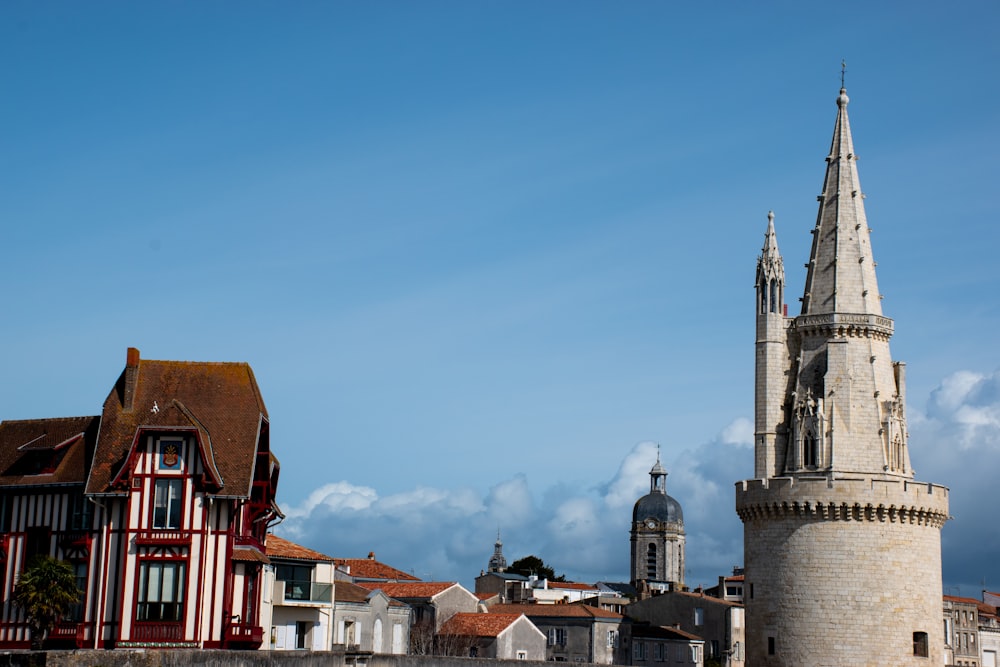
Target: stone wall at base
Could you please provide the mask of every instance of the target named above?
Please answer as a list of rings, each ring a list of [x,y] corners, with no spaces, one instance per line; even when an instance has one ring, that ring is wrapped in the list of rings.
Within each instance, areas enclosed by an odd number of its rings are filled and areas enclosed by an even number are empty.
[[[74,651],[20,651],[0,652],[0,667],[344,667],[346,663],[344,652],[286,651],[163,650],[78,650]],[[492,667],[523,667],[529,661],[503,660],[431,656],[373,655],[367,658],[367,667],[482,667],[485,663]]]

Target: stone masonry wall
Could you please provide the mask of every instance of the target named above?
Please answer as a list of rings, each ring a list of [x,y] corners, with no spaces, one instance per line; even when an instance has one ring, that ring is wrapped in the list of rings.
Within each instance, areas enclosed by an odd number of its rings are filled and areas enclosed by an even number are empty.
[[[926,666],[944,663],[941,633],[941,586],[940,529],[947,517],[947,489],[926,484],[868,478],[852,480],[788,479],[742,482],[737,487],[737,509],[745,525],[745,595],[748,655],[755,667],[842,665]],[[929,657],[913,656],[913,632],[927,632]],[[769,651],[768,638],[774,637],[774,655]]]

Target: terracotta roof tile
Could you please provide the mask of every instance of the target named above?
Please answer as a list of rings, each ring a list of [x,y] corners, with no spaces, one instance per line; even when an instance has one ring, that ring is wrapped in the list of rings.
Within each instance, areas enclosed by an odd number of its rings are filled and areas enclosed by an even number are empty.
[[[454,582],[380,582],[361,581],[356,584],[370,590],[381,590],[390,597],[398,599],[429,599],[458,584]]]
[[[958,602],[967,604],[972,605],[977,605],[981,602],[978,599],[965,597],[954,596],[948,595],[944,595],[942,599],[954,602]]]
[[[608,620],[621,620],[624,615],[608,610],[581,604],[499,604],[489,607],[489,613],[522,613],[529,618],[536,617],[589,618]]]
[[[520,618],[522,614],[506,613],[482,613],[460,612],[455,614],[443,624],[438,633],[440,635],[450,635],[470,637],[497,637],[512,624]]]
[[[276,558],[314,561],[329,562],[336,560],[319,552],[318,552],[285,539],[273,534],[268,534],[266,537],[265,545],[268,556]]]
[[[5,421],[0,424],[0,486],[26,486],[53,484],[83,484],[86,479],[89,454],[94,450],[101,418],[94,416],[82,417]]]
[[[201,442],[203,459],[210,475],[217,474],[221,485],[218,496],[249,497],[259,434],[266,428],[267,412],[250,366],[244,363],[197,362],[140,360],[137,351],[131,349],[129,357],[135,356],[135,365],[126,367],[105,401],[100,432],[86,491],[96,494],[117,493],[110,485],[126,462],[139,429],[177,428],[188,429],[197,433]],[[129,377],[134,377],[134,392],[128,394]],[[126,405],[131,394],[131,407]]]
[[[251,546],[237,546],[233,548],[232,560],[242,562],[250,562],[271,563],[270,559],[266,555],[256,548]]]
[[[417,577],[373,559],[363,558],[338,558],[334,560],[337,567],[356,579],[412,581],[420,581]]]
[[[590,584],[574,582],[555,582],[549,581],[547,585],[549,589],[575,590],[594,591],[598,590],[596,586]]]

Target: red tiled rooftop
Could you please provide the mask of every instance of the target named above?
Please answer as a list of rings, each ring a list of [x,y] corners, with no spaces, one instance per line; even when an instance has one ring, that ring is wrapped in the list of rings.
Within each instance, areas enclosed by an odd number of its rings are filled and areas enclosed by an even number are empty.
[[[511,613],[480,613],[460,612],[455,614],[443,624],[438,634],[471,637],[497,637],[507,628],[520,618],[521,614]]]
[[[269,557],[327,562],[334,562],[333,558],[285,539],[273,534],[268,534],[266,538],[266,550]]]
[[[380,589],[388,596],[399,599],[429,599],[458,584],[454,582],[393,582],[361,581],[356,584],[370,590]]]
[[[333,560],[338,568],[345,571],[352,577],[359,579],[396,580],[401,581],[421,581],[417,577],[370,558],[337,558]]]
[[[0,486],[15,486],[45,484],[83,484],[86,480],[86,452],[95,445],[101,419],[96,416],[82,417],[3,421],[0,425]]]
[[[581,604],[498,604],[489,608],[489,613],[522,613],[530,618],[535,617],[589,618],[613,620],[621,620],[624,615],[608,610]]]
[[[948,595],[944,595],[942,599],[953,602],[957,602],[972,605],[978,605],[981,601],[973,598],[954,596]]]
[[[547,585],[549,589],[581,590],[589,591],[593,590],[597,590],[596,586],[590,584],[574,582],[557,582],[549,581]]]

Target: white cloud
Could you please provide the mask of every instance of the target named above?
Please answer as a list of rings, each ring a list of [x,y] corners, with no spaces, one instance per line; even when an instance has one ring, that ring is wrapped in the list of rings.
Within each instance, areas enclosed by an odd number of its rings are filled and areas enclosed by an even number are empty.
[[[534,478],[522,473],[500,481],[484,492],[466,488],[421,487],[381,497],[374,489],[344,481],[328,484],[314,491],[301,506],[287,509],[288,518],[276,531],[328,555],[359,558],[374,550],[380,560],[425,579],[457,580],[470,587],[491,556],[499,528],[508,561],[531,554],[539,556],[560,573],[581,581],[628,580],[630,514],[635,501],[649,490],[649,472],[658,454],[656,443],[640,442],[626,452],[612,477],[588,488],[564,482],[555,470]],[[924,413],[916,406],[910,409],[911,455],[918,479],[950,486],[952,516],[943,533],[945,584],[961,585],[966,595],[976,593],[969,586],[981,580],[1000,582],[996,556],[1000,551],[1000,537],[988,498],[993,498],[1000,445],[1000,374],[962,372],[946,377],[930,395]],[[742,561],[742,526],[734,511],[734,483],[753,474],[752,424],[747,418],[736,418],[713,439],[691,449],[662,448],[658,453],[668,474],[667,491],[682,504],[687,535],[687,585],[710,585]]]
[[[424,578],[459,580],[471,587],[473,578],[487,565],[499,527],[508,561],[534,553],[568,577],[585,581],[628,579],[629,533],[633,503],[649,491],[649,471],[659,455],[669,474],[668,492],[680,501],[686,513],[689,564],[701,561],[706,552],[694,535],[710,535],[722,528],[723,538],[709,540],[712,564],[692,567],[695,573],[706,572],[696,583],[710,583],[740,559],[741,540],[730,539],[740,525],[732,506],[731,484],[728,467],[714,464],[720,448],[732,451],[741,420],[737,420],[712,443],[692,450],[659,450],[654,442],[639,442],[625,454],[615,474],[603,484],[584,489],[551,477],[533,480],[523,473],[494,484],[484,495],[467,488],[448,489],[422,486],[400,493],[381,496],[373,489],[344,481],[328,484],[314,491],[301,506],[286,509],[287,520],[276,528],[276,532],[335,557],[361,557],[374,550],[380,560]],[[538,504],[530,483],[543,484]],[[746,462],[745,475],[752,469],[752,459],[742,450]],[[730,465],[741,456],[726,456]],[[725,564],[717,571],[716,562]]]

